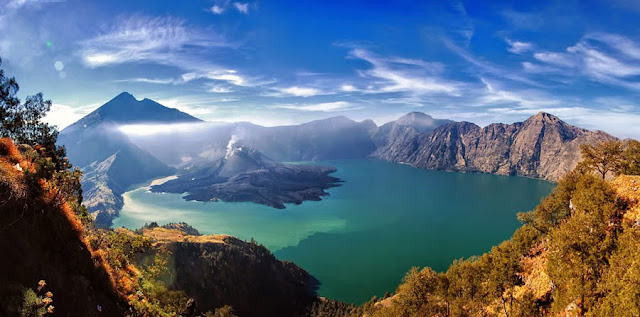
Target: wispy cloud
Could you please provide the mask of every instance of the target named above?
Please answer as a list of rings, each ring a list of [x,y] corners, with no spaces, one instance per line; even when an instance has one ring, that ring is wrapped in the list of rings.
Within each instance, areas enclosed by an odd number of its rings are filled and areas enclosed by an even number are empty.
[[[81,42],[81,48],[78,54],[86,67],[95,68],[128,63],[150,63],[175,67],[184,73],[174,79],[154,79],[136,78],[132,81],[162,84],[180,84],[199,79],[228,83],[237,86],[248,87],[262,85],[271,81],[243,74],[237,70],[213,64],[208,57],[212,50],[237,49],[237,44],[228,41],[221,35],[211,30],[204,30],[189,26],[185,21],[169,17],[159,17],[153,18],[141,16],[132,16],[118,18],[113,29],[90,39]]]
[[[460,57],[468,62],[479,70],[480,74],[487,73],[500,78],[505,78],[522,83],[534,86],[542,86],[541,84],[516,71],[489,62],[476,57],[466,50],[459,47],[447,39],[444,39],[445,46]]]
[[[482,77],[481,81],[485,86],[485,90],[479,99],[480,104],[487,106],[490,105],[505,104],[517,108],[537,109],[541,107],[547,107],[557,105],[562,103],[562,101],[556,98],[551,97],[544,93],[536,90],[524,90],[504,89],[498,84]]]
[[[113,29],[106,33],[101,34],[95,37],[81,42],[81,48],[79,54],[86,66],[93,68],[116,64],[132,62],[149,62],[168,65],[179,65],[183,63],[180,59],[184,53],[196,53],[202,50],[206,50],[216,47],[228,47],[232,45],[222,37],[212,32],[204,32],[188,27],[183,20],[167,17],[158,17],[152,18],[141,16],[131,16],[129,17],[122,17],[117,20]]]
[[[545,64],[549,73],[553,70],[562,76],[568,74],[582,75],[590,80],[604,84],[624,87],[640,91],[640,80],[636,77],[640,76],[640,44],[624,36],[613,34],[598,33],[585,35],[580,41],[560,52],[540,51],[533,54],[534,59]],[[522,65],[526,68],[534,69],[533,64]]]
[[[362,108],[360,107],[356,107],[351,103],[344,101],[339,101],[333,102],[311,104],[295,105],[291,104],[271,106],[274,108],[288,109],[292,110],[320,112],[330,112],[339,111],[354,110]]]
[[[309,97],[313,96],[331,94],[330,92],[323,91],[319,89],[310,87],[292,86],[291,87],[281,88],[272,88],[276,91],[272,92],[268,92],[264,94],[265,96],[276,97],[288,97],[292,96],[297,97]]]
[[[162,84],[172,84],[176,83],[176,79],[168,78],[147,78],[139,77],[137,78],[131,78],[125,79],[115,80],[115,82],[128,82],[141,83]]]
[[[512,53],[517,54],[521,54],[530,51],[534,48],[534,44],[527,42],[515,41],[508,38],[505,38],[505,40],[510,47],[507,50]]]
[[[452,94],[456,93],[458,89],[455,82],[446,80],[441,76],[443,72],[444,68],[442,64],[433,62],[428,62],[420,60],[393,57],[391,58],[383,58],[363,49],[357,48],[350,52],[351,57],[363,60],[369,63],[372,67],[369,69],[360,71],[361,76],[369,78],[378,79],[368,86],[366,92],[373,93],[404,92],[415,94],[432,94],[439,93]]]
[[[209,9],[213,14],[220,15],[225,13],[229,11],[229,9],[234,10],[240,13],[245,15],[249,14],[250,7],[251,7],[249,3],[245,2],[232,2],[229,0],[217,0]]]
[[[233,4],[237,11],[238,10],[240,12],[244,14],[248,14],[249,12],[249,4],[247,3],[236,2]]]

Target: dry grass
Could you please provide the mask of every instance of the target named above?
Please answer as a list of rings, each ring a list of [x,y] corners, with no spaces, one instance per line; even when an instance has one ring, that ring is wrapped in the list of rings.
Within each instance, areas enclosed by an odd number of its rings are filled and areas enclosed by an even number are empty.
[[[520,264],[523,269],[522,277],[524,284],[519,292],[530,291],[535,299],[539,300],[548,295],[553,289],[553,283],[546,270],[548,251],[546,245],[546,241],[537,244],[529,250],[529,254],[521,259]]]
[[[177,229],[170,229],[157,227],[151,229],[147,228],[143,229],[143,235],[149,238],[154,241],[154,244],[160,243],[173,242],[181,242],[204,243],[225,243],[224,239],[230,237],[227,235],[202,235],[200,236],[188,235],[181,231]]]
[[[627,204],[627,209],[623,217],[626,224],[640,224],[640,176],[621,175],[612,182],[612,185],[616,192],[618,198]]]

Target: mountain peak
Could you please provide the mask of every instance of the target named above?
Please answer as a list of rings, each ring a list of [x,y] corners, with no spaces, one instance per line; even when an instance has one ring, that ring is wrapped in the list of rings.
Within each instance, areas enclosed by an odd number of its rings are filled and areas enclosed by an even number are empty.
[[[537,115],[532,116],[525,121],[535,121],[554,122],[563,122],[559,118],[551,114],[546,112],[541,111],[536,114]]]
[[[177,123],[198,122],[202,120],[173,108],[166,107],[150,99],[137,100],[133,95],[127,92],[122,92],[94,111],[62,131],[65,133],[95,125],[105,122],[110,122],[118,124],[158,123]]]
[[[436,128],[442,125],[447,124],[453,122],[449,120],[445,120],[435,119],[429,115],[422,112],[413,111],[401,117],[394,122],[397,124],[403,126],[409,126],[421,132],[425,132]]]
[[[137,101],[133,95],[131,93],[127,92],[122,92],[115,97],[111,99],[111,101],[116,100],[135,100]]]
[[[413,111],[415,112],[410,112],[396,120],[396,123],[403,125],[408,125],[417,121],[423,121],[428,120],[432,121],[434,120],[431,116],[421,112]]]

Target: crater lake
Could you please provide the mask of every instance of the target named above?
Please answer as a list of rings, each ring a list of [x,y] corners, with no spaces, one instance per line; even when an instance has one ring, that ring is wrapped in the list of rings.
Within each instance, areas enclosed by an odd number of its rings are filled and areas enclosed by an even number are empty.
[[[387,291],[392,292],[405,274],[412,266],[429,266],[438,271],[445,271],[454,259],[482,254],[509,237],[520,225],[516,217],[517,212],[530,210],[553,189],[554,184],[544,181],[519,177],[428,170],[372,159],[358,159],[314,163],[334,166],[339,170],[332,175],[344,180],[342,186],[329,189],[330,196],[323,197],[323,201],[306,201],[300,205],[289,204],[281,210],[249,202],[200,202],[182,200],[183,194],[151,193],[148,186],[143,186],[124,193],[124,206],[112,227],[138,228],[147,223],[187,222],[204,234],[226,234],[247,240],[253,238],[270,249],[279,259],[293,261],[316,277],[321,284],[318,292],[320,296],[358,304],[368,301],[374,295],[381,296]]]

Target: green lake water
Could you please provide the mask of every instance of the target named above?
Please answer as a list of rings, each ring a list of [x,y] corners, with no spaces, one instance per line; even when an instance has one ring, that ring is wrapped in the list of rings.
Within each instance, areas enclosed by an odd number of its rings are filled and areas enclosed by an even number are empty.
[[[444,271],[454,259],[482,254],[511,235],[519,225],[516,212],[530,210],[553,189],[554,184],[529,178],[424,170],[383,161],[363,159],[323,162],[339,169],[334,175],[345,181],[343,185],[329,190],[330,195],[321,201],[307,201],[300,205],[288,205],[284,211],[252,203],[199,202],[182,200],[182,194],[151,193],[146,186],[124,193],[125,203],[120,215],[114,222],[114,227],[138,228],[149,222],[187,222],[204,234],[229,234],[245,240],[252,238],[269,248],[280,259],[293,261],[316,277],[321,283],[318,295],[358,304],[395,289],[403,276],[412,266],[429,266],[438,271]]]

